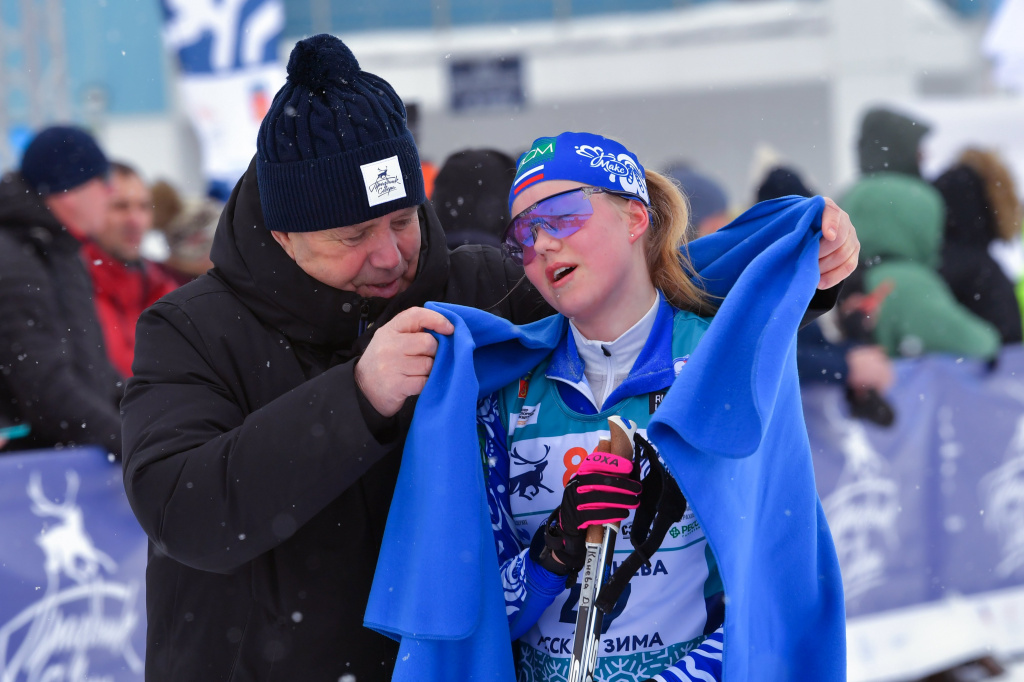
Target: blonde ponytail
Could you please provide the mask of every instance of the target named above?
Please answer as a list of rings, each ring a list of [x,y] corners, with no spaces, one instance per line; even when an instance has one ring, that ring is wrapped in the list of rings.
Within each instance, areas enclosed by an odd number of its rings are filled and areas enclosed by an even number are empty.
[[[699,284],[688,254],[687,241],[687,227],[689,219],[689,208],[686,199],[673,181],[655,171],[647,170],[645,174],[650,200],[651,225],[647,232],[646,259],[652,282],[673,306],[705,315],[713,313],[717,307]]]

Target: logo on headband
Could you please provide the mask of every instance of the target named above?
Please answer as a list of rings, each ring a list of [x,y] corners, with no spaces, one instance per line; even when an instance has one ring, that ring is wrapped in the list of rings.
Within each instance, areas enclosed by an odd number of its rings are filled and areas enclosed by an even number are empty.
[[[556,143],[556,138],[540,138],[535,141],[535,146],[532,148],[521,157],[517,170],[519,170],[529,163],[536,160],[550,158],[554,155]]]
[[[590,168],[601,168],[609,174],[609,182],[614,184],[617,180],[624,190],[638,196],[649,204],[649,198],[644,176],[633,158],[624,153],[616,155],[604,151],[602,147],[587,145],[579,145],[575,147],[577,155],[590,159]]]

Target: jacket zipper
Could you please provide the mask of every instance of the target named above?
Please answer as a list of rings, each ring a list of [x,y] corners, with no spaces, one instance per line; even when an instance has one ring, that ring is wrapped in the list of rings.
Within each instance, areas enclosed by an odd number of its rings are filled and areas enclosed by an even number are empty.
[[[370,308],[368,302],[364,300],[361,305],[359,323],[359,334],[360,336],[367,330],[368,324]]]

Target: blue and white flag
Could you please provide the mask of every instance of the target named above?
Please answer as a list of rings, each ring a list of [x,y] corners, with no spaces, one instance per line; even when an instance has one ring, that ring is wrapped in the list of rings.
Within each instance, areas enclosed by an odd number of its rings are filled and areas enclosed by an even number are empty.
[[[285,80],[285,72],[278,57],[278,43],[284,27],[284,9],[282,0],[162,0],[165,23],[164,38],[166,46],[176,54],[180,67],[180,90],[184,107],[196,130],[202,149],[202,168],[212,192],[224,199],[251,162],[260,124],[276,92]]]
[[[35,680],[105,680],[120,682],[143,679],[146,627],[144,587],[148,540],[131,512],[124,492],[120,467],[111,463],[99,448],[56,451],[39,451],[0,456],[0,674],[1,682],[29,682]]]
[[[982,43],[982,51],[994,62],[993,73],[996,82],[1009,89],[1024,93],[1024,45],[1020,37],[1024,28],[1024,0],[1003,0],[991,22]]]

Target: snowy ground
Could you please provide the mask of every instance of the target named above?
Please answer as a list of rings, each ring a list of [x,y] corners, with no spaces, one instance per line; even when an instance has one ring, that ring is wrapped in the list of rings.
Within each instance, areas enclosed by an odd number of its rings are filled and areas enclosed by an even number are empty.
[[[1013,661],[1012,672],[997,679],[1001,682],[1024,682],[1024,588],[1018,587],[973,595],[968,597],[953,595],[946,599],[851,619],[847,626],[848,679],[852,682],[903,682],[917,679],[964,662],[990,655],[1001,661]]]
[[[1006,674],[998,678],[999,682],[1024,682],[1024,660],[1023,660],[1016,663],[1008,669]]]

